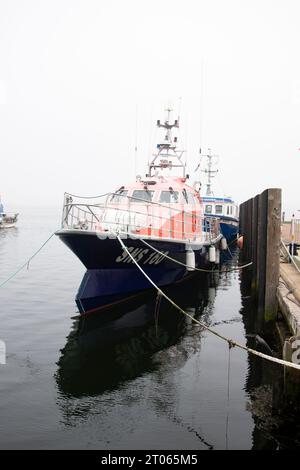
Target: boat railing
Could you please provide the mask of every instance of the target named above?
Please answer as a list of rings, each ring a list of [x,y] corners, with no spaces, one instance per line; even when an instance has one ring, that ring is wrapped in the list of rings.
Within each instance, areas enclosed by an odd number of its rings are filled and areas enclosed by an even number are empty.
[[[125,195],[118,193],[113,193],[97,198],[91,203],[89,198],[83,198],[65,193],[62,221],[62,228],[89,231],[96,231],[103,235],[108,232],[116,232],[144,236],[153,236],[166,239],[183,239],[209,242],[217,237],[219,233],[219,222],[217,218],[200,216],[191,206],[189,209],[176,207],[172,204],[168,205]],[[115,198],[118,203],[113,203]]]

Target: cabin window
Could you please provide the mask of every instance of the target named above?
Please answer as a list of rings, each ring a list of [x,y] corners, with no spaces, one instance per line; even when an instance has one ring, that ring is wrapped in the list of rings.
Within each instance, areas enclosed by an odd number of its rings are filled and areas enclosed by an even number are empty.
[[[195,204],[195,200],[193,194],[191,192],[187,192],[188,202],[188,204],[193,204],[193,205]]]
[[[211,214],[212,212],[212,205],[206,205],[205,207],[205,211],[207,214]]]
[[[162,191],[160,195],[159,203],[178,203],[179,201],[179,195],[178,191]]]
[[[229,215],[229,206],[227,206],[227,215]]]
[[[185,189],[182,191],[184,198],[184,202],[188,204],[195,204],[195,202],[193,194],[191,192],[187,192]]]
[[[230,207],[230,212],[231,216],[233,212],[233,207],[231,205]]]
[[[217,214],[219,215],[223,213],[223,206],[221,205],[216,205],[215,208],[216,215]]]
[[[127,197],[128,191],[126,190],[120,190],[111,196],[110,201],[116,204],[123,203],[125,203],[127,200],[126,195]]]
[[[131,201],[134,202],[139,203],[140,201],[151,202],[153,198],[154,192],[155,191],[141,190],[134,190],[133,192]]]

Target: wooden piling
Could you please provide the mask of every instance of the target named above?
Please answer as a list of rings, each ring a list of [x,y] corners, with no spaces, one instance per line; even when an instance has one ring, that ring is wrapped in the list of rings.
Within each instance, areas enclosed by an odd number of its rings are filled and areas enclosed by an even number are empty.
[[[252,261],[253,265],[252,266],[252,279],[251,286],[252,290],[255,294],[256,297],[257,295],[257,287],[258,289],[257,282],[257,256],[258,228],[258,200],[259,196],[258,195],[252,199]]]
[[[265,296],[264,300],[265,302],[264,309],[266,321],[272,321],[276,320],[278,309],[278,305],[276,292],[279,283],[280,263],[280,252],[281,230],[281,190],[277,188],[267,189],[267,233],[266,250],[267,250],[265,258],[266,266]]]
[[[279,281],[279,260],[280,244],[281,222],[281,190],[277,188],[272,188],[266,190],[259,195],[244,202],[240,207],[240,214],[241,218],[240,231],[244,237],[243,252],[243,259],[248,262],[252,261],[252,281],[251,283],[253,295],[257,302],[258,312],[258,325],[259,329],[263,329],[276,319],[278,307],[277,302],[276,291]]]
[[[281,292],[283,288],[289,293],[290,286],[283,287],[279,286],[280,264],[281,218],[281,190],[277,188],[271,188],[241,204],[241,218],[240,231],[244,238],[244,242],[242,250],[243,261],[252,261],[252,273],[251,290],[257,306],[254,329],[258,333],[266,337],[278,330],[283,332],[279,335],[283,347],[282,354],[284,360],[300,364],[300,336],[295,318],[298,318],[298,314],[288,320],[289,327],[293,326],[294,333],[292,337],[286,336],[287,326],[284,330],[277,321],[279,308],[284,317],[291,315],[286,294]],[[292,402],[294,407],[299,411],[300,387],[300,376],[299,371],[285,366],[284,371],[284,400],[288,403]],[[293,309],[299,309],[295,301]],[[296,292],[295,287],[292,288]]]
[[[258,275],[257,284],[258,288],[257,293],[258,318],[258,323],[262,331],[264,327],[264,323],[265,295],[268,288],[272,286],[266,286],[266,267],[267,245],[267,230],[268,232],[267,207],[268,202],[267,199],[267,190],[259,195],[259,211],[258,216],[259,220],[258,227],[258,233],[259,255],[257,259],[257,277]],[[276,290],[278,282],[275,287],[274,295],[276,298]]]

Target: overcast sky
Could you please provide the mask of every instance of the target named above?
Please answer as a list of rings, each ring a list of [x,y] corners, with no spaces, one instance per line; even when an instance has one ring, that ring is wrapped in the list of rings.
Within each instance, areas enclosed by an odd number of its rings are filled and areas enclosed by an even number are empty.
[[[164,117],[163,109],[170,103],[178,113],[178,98],[182,96],[180,146],[186,147],[190,175],[196,167],[200,143],[204,150],[209,146],[219,157],[220,170],[219,181],[225,192],[241,202],[268,187],[281,187],[283,191],[283,207],[288,212],[300,210],[300,53],[300,2],[296,0],[184,0],[106,0],[0,0],[0,192],[7,208],[28,205],[60,206],[64,190],[85,195],[105,193],[133,179],[135,167],[134,154],[137,112],[138,173],[145,174],[147,161],[157,140],[155,120]]]

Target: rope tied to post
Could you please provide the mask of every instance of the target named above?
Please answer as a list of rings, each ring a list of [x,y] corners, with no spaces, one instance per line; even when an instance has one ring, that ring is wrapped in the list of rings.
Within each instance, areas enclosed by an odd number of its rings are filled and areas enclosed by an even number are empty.
[[[132,255],[120,237],[118,233],[114,233],[119,242],[122,248],[126,251],[128,255],[141,272],[154,288],[168,301],[178,310],[183,314],[192,320],[192,321],[219,338],[220,339],[228,343],[230,351],[234,347],[241,349],[253,355],[260,357],[269,361],[275,363],[292,368],[300,370],[300,364],[297,364],[265,354],[250,348],[221,334],[206,324],[194,318],[194,317],[184,310],[162,291],[147,274]]]
[[[123,231],[117,231],[119,232],[115,232],[115,234],[129,235],[140,241],[144,244],[149,248],[161,255],[164,258],[168,259],[173,262],[186,268],[189,268],[190,266],[162,252],[149,243],[144,239],[140,237],[135,235],[135,234]],[[238,271],[251,266],[253,263],[252,261],[244,265],[235,267],[224,271],[228,273],[229,272]],[[200,272],[208,272],[213,273],[224,272],[220,270],[216,269],[208,269],[193,267],[193,270]]]
[[[114,232],[114,234],[122,247],[127,253],[133,262],[150,283],[156,289],[158,293],[168,301],[178,310],[183,314],[188,317],[202,328],[208,331],[220,339],[228,343],[230,351],[234,346],[251,354],[262,358],[274,363],[300,370],[300,364],[292,363],[260,352],[252,349],[225,336],[215,330],[204,323],[196,319],[191,315],[185,311],[163,292],[146,273],[129,251],[123,242],[118,233]],[[55,234],[54,231],[31,257],[11,275],[4,281],[0,285],[1,288],[19,273],[23,269],[28,266],[31,261],[45,246]],[[249,263],[241,267],[238,269],[245,268],[253,263]],[[154,251],[160,251],[148,244]],[[185,265],[185,264],[171,258],[175,262]],[[210,271],[206,270],[206,272],[217,272],[215,271]],[[140,240],[145,241],[140,238]],[[166,255],[166,257],[170,258]]]

